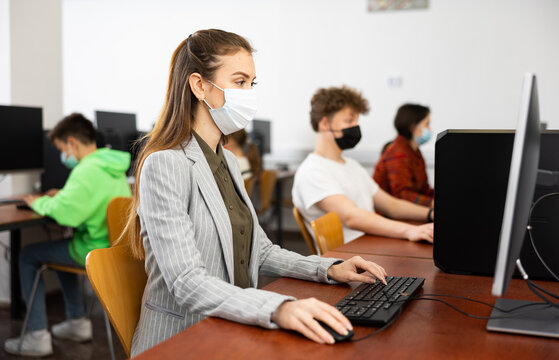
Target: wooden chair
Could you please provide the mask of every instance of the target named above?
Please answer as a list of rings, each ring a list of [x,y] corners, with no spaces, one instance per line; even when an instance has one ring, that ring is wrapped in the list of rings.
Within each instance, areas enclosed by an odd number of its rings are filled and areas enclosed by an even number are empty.
[[[263,170],[260,175],[260,205],[257,211],[258,215],[265,213],[270,207],[275,188],[277,176],[277,171],[273,170]]]
[[[248,195],[249,195],[249,198],[252,194],[252,193],[256,179],[254,176],[247,179],[244,179],[244,185]]]
[[[127,245],[94,250],[89,253],[86,259],[86,266],[88,278],[93,288],[112,324],[128,357],[130,356],[131,346],[134,333],[139,319],[143,293],[147,279],[144,267],[144,261],[133,258]]]
[[[126,223],[126,217],[132,198],[130,197],[117,197],[110,200],[107,209],[107,221],[109,244],[112,245],[118,238],[122,232]],[[86,269],[79,267],[47,263],[41,266],[36,273],[28,307],[28,310],[32,308],[35,298],[36,291],[42,274],[47,270],[59,271],[87,276]],[[111,328],[106,314],[104,314],[108,342],[111,355],[111,359],[115,359]],[[22,327],[20,338],[19,350],[21,350],[22,341],[28,324],[30,311],[27,311]]]
[[[296,207],[293,207],[293,215],[299,227],[305,241],[311,253],[311,254],[316,255],[318,254],[315,247],[312,237],[307,228],[304,222],[304,220],[300,213]]]
[[[129,210],[132,203],[132,197],[114,197],[109,203],[107,209],[107,215],[106,219],[108,231],[109,239],[110,243],[112,244],[116,242],[120,236],[126,224]]]
[[[323,254],[344,244],[343,229],[341,221],[337,213],[330,212],[311,222],[311,224],[320,253]]]

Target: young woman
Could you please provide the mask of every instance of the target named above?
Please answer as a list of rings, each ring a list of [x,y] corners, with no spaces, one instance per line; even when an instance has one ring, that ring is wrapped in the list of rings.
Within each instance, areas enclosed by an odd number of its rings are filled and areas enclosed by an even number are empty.
[[[397,199],[382,190],[371,178],[366,171],[357,161],[342,155],[344,150],[354,147],[362,139],[359,124],[359,115],[369,111],[368,103],[359,92],[347,87],[318,89],[311,100],[311,126],[317,134],[317,140],[314,152],[308,155],[296,171],[292,193],[294,204],[309,223],[328,212],[337,212],[343,224],[345,242],[351,241],[365,233],[405,239],[412,241],[424,240],[433,242],[433,224],[413,225],[391,219],[425,221],[433,215],[429,208]],[[387,215],[389,219],[374,212],[375,210]]]
[[[430,113],[429,108],[414,104],[404,104],[398,110],[394,122],[398,135],[394,141],[383,152],[374,170],[373,178],[383,190],[395,197],[426,206],[433,206],[434,189],[429,186],[424,159],[418,147],[429,141],[432,135],[430,128]]]
[[[244,186],[237,162],[233,154],[223,148],[224,137],[245,127],[257,110],[254,90],[255,70],[250,43],[240,36],[220,30],[203,30],[192,34],[178,46],[172,57],[166,98],[162,112],[139,156],[134,202],[128,224],[133,234],[130,244],[134,256],[144,259],[148,278],[143,297],[143,306],[132,344],[132,357],[208,316],[213,316],[269,328],[282,328],[294,330],[319,343],[332,343],[333,339],[316,321],[321,320],[342,334],[352,327],[348,320],[332,306],[314,299],[297,300],[292,297],[256,289],[258,274],[284,276],[330,283],[352,281],[374,282],[374,277],[384,282],[385,272],[382,267],[357,257],[344,261],[313,256],[304,257],[272,245],[260,226]]]

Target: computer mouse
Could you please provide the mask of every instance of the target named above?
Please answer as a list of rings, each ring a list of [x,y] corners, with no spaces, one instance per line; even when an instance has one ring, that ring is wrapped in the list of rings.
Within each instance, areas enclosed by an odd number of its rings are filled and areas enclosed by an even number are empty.
[[[354,334],[352,330],[349,330],[347,335],[343,335],[332,329],[330,326],[323,322],[319,320],[317,320],[320,325],[330,334],[331,334],[334,339],[336,343],[346,341],[352,338]]]

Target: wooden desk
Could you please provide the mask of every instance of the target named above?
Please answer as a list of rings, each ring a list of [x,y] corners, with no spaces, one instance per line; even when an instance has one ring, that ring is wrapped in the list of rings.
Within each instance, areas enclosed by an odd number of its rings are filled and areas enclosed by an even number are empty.
[[[363,341],[342,343],[330,346],[316,344],[293,332],[267,330],[254,326],[248,326],[216,318],[206,319],[138,356],[137,359],[199,358],[214,359],[432,359],[465,358],[488,359],[506,358],[523,359],[557,359],[559,352],[559,341],[543,338],[494,333],[485,331],[486,321],[468,318],[439,303],[424,300],[411,302],[393,326],[381,333]],[[443,273],[432,264],[433,260],[375,255],[361,255],[366,259],[382,264],[391,275],[426,277],[423,293],[447,293],[469,297],[493,303],[494,299],[490,295],[491,277],[461,276]],[[350,285],[327,285],[286,278],[282,278],[268,285],[264,289],[301,298],[313,296],[332,305],[350,291]],[[521,280],[512,280],[507,297],[536,300]],[[460,300],[450,300],[466,311],[486,316],[490,314],[490,308]],[[373,328],[355,326],[355,339],[373,332]],[[355,254],[333,251],[324,255],[332,257],[349,258]],[[548,283],[544,283],[550,290],[559,291],[559,284]]]
[[[2,205],[0,208],[0,231],[10,231],[10,257],[11,279],[11,298],[10,315],[12,319],[19,318],[21,313],[21,289],[19,275],[19,256],[21,244],[21,228],[32,227],[54,222],[51,218],[42,216],[30,210],[21,210],[17,209],[16,205]]]
[[[335,249],[336,251],[349,253],[391,256],[408,257],[428,259],[433,259],[433,245],[425,242],[413,242],[406,240],[368,235],[364,235]]]

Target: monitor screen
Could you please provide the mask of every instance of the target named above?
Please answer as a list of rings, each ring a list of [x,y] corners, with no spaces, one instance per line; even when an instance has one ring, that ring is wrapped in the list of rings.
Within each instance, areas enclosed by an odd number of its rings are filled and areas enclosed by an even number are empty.
[[[132,153],[133,151],[132,146],[138,135],[136,124],[136,115],[129,113],[123,113],[100,111],[96,111],[96,123],[98,132],[100,132],[104,140],[106,146],[117,150],[126,151]]]
[[[258,148],[261,155],[263,155],[271,152],[271,125],[270,121],[264,120],[256,120],[256,119],[252,121],[252,130],[250,133],[250,137],[253,142]]]
[[[5,172],[3,173],[36,170],[41,170],[43,167],[43,149],[42,108],[11,106],[0,106],[0,132],[3,136],[0,142],[0,172]]]
[[[526,74],[524,78],[519,117],[513,145],[512,156],[498,251],[492,293],[496,296],[501,296],[505,293],[515,268],[516,262],[519,257],[529,220],[529,214],[535,190],[539,159],[540,143],[540,127],[538,99],[535,74]]]
[[[51,189],[61,189],[64,185],[70,173],[70,171],[61,161],[60,151],[50,141],[48,137],[50,130],[45,130],[43,137],[44,170],[44,171],[41,175],[41,191],[45,192]]]

